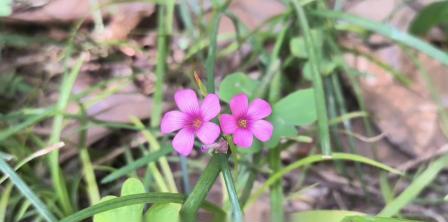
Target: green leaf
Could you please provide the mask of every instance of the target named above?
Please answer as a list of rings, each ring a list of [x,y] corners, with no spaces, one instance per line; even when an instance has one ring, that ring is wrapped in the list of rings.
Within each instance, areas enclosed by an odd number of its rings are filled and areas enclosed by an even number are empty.
[[[123,212],[122,216],[123,220],[116,220],[119,221],[142,221],[142,216],[143,212],[144,204],[140,204],[138,205],[133,205],[121,208],[122,212]],[[143,185],[141,181],[135,178],[130,178],[125,181],[125,182],[122,187],[121,192],[121,197],[130,195],[135,194],[145,193],[145,190]]]
[[[0,17],[3,16],[7,16],[11,15],[12,11],[12,0],[4,0],[0,1]]]
[[[251,147],[247,148],[239,147],[237,146],[238,147],[237,152],[243,154],[247,155],[248,154],[253,154],[259,152],[262,148],[263,145],[261,141],[257,140],[254,139],[252,144]],[[236,144],[234,145],[236,146]]]
[[[344,218],[341,222],[420,222],[415,220],[411,220],[392,218],[382,217],[366,216],[362,216],[359,215],[355,216],[348,216]]]
[[[101,222],[124,221],[142,221],[142,216],[143,212],[144,204],[133,204],[135,205],[125,206],[104,212],[95,215],[93,221],[96,222]],[[125,181],[122,187],[121,192],[122,197],[130,195],[137,194],[146,193],[143,185],[138,179],[134,178],[130,178]],[[100,200],[100,203],[118,198],[114,196],[106,196]]]
[[[229,75],[225,77],[220,86],[219,94],[221,99],[222,100],[229,103],[232,97],[241,93],[246,93],[244,94],[248,95],[249,99],[252,99],[254,95],[253,95],[255,91],[259,84],[259,82],[250,78],[245,74],[241,72],[237,72]]]
[[[294,37],[290,42],[290,48],[291,54],[299,58],[303,58],[304,59],[308,58],[308,54],[306,50],[306,47],[305,42],[303,37]]]
[[[421,10],[413,20],[411,23],[409,30],[412,33],[418,35],[424,35],[432,28],[437,25],[442,24],[447,24],[448,12],[448,1],[441,1],[430,4]]]
[[[345,217],[355,215],[362,215],[362,213],[352,211],[334,210],[312,210],[310,211],[305,211],[297,213],[292,214],[292,222],[316,222],[320,221],[331,222],[341,222]]]
[[[92,206],[79,211],[59,221],[62,222],[74,222],[81,221],[90,217],[97,214],[114,209],[136,204],[151,203],[157,204],[158,203],[178,203],[180,204],[184,202],[185,196],[175,193],[143,193],[141,194],[134,194],[122,197],[119,197],[101,202]],[[202,208],[211,212],[215,214],[215,217],[225,218],[225,212],[219,207],[209,202],[205,201],[199,204]]]
[[[93,222],[109,222],[114,221],[115,218],[117,218],[117,214],[121,213],[119,211],[120,208],[118,208],[113,210],[107,211],[93,216]],[[117,198],[116,196],[106,196],[102,198],[98,203],[100,203]]]
[[[166,203],[163,204],[155,204],[150,208],[148,210],[145,215],[145,221],[148,222],[156,222],[161,221],[161,222],[165,221],[174,222],[180,222],[179,213],[181,206],[180,204]]]
[[[280,142],[281,138],[284,138],[294,136],[297,134],[297,130],[296,130],[295,126],[289,124],[280,118],[274,117],[269,118],[269,120],[273,125],[274,126],[274,130],[271,139],[267,142],[264,144],[269,148],[274,148]]]
[[[319,69],[321,74],[324,76],[331,74],[337,67],[338,65],[337,63],[333,61],[329,61],[325,59],[321,59],[320,61],[320,65]],[[303,74],[304,78],[310,81],[312,81],[312,76],[311,63],[307,61],[303,67]]]
[[[299,58],[306,59],[309,57],[308,52],[306,47],[307,47],[305,40],[303,36],[299,36],[301,37],[296,37],[290,40],[290,48],[291,54]],[[323,43],[322,33],[321,30],[317,29],[312,29],[311,31],[310,29],[310,34],[314,41],[314,43],[317,49],[319,49],[322,47]]]
[[[279,142],[282,137],[288,137],[296,135],[297,133],[295,126],[302,126],[313,123],[317,119],[315,102],[313,89],[308,89],[304,90],[299,90],[293,93],[278,101],[273,107],[273,111],[272,115],[268,118],[274,126],[273,137],[266,143],[269,148],[275,147]]]

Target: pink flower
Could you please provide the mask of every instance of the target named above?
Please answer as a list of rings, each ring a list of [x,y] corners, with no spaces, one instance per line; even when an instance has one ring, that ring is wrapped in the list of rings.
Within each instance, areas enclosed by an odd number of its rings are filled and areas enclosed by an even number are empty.
[[[253,142],[253,136],[263,142],[267,141],[272,137],[273,127],[271,123],[263,119],[271,114],[272,110],[270,104],[264,100],[260,99],[255,99],[249,106],[248,101],[248,97],[243,93],[231,98],[230,105],[232,115],[226,114],[221,115],[220,120],[221,127],[224,134],[233,134],[233,140],[235,144],[241,147],[247,148],[251,146]]]
[[[175,102],[180,111],[172,111],[168,112],[163,116],[161,124],[161,133],[165,134],[180,130],[173,139],[172,144],[175,150],[182,155],[186,156],[190,154],[193,148],[195,138],[195,134],[203,144],[210,144],[214,143],[220,134],[220,130],[219,126],[209,121],[217,116],[221,109],[218,96],[214,94],[207,95],[200,106],[195,92],[192,89],[178,90],[175,95]]]

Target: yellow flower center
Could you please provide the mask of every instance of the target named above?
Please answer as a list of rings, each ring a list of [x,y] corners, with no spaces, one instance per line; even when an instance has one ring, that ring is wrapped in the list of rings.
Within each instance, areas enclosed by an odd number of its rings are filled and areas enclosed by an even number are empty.
[[[239,127],[242,128],[247,128],[248,122],[246,119],[240,119],[238,122]]]
[[[202,124],[202,120],[198,118],[197,118],[195,119],[194,119],[192,124],[195,129],[199,129],[200,128]]]

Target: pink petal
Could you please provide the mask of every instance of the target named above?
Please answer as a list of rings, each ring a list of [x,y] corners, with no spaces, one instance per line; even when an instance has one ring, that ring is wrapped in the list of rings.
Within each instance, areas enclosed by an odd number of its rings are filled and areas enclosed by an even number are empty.
[[[237,129],[234,134],[233,133],[234,138],[233,140],[236,145],[243,148],[247,148],[251,147],[253,141],[253,137],[252,133],[248,130],[244,129]]]
[[[251,118],[256,120],[264,118],[268,116],[272,113],[272,109],[270,104],[264,100],[260,99],[255,99],[251,104],[249,107],[248,112],[248,116]]]
[[[175,150],[179,153],[184,156],[186,156],[190,154],[193,148],[194,142],[194,132],[188,129],[184,128],[177,133],[172,142],[172,144]]]
[[[175,101],[178,107],[182,112],[191,113],[197,112],[199,109],[199,105],[198,100],[196,94],[193,90],[189,89],[186,89],[182,90],[178,90],[175,95]]]
[[[161,124],[161,133],[164,134],[170,133],[177,130],[181,128],[185,125],[185,120],[189,117],[185,114],[181,112],[177,111],[171,111],[166,113],[165,113],[162,119]]]
[[[252,124],[251,129],[252,132],[256,138],[263,142],[266,142],[271,138],[273,130],[273,127],[271,123],[267,121],[263,120],[257,120]]]
[[[238,116],[243,115],[247,113],[248,105],[248,97],[244,93],[240,93],[242,94],[237,95],[232,98],[230,102],[230,106],[232,113],[234,116]]]
[[[215,94],[211,94],[207,95],[201,105],[201,110],[204,120],[204,121],[208,121],[212,119],[217,116],[221,109],[218,96]]]
[[[200,141],[205,144],[211,144],[215,142],[218,137],[220,133],[220,129],[219,126],[214,123],[210,122],[205,122],[197,132],[197,135]]]
[[[226,114],[222,114],[219,119],[222,130],[224,134],[230,134],[234,133],[237,128],[236,120],[235,119],[232,115]]]

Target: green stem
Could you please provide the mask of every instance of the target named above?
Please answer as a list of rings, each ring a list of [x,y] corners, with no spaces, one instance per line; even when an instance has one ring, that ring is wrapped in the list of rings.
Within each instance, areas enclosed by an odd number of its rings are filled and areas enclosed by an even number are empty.
[[[79,142],[81,148],[79,153],[81,161],[83,168],[83,176],[85,181],[87,185],[87,191],[90,203],[90,205],[96,204],[100,199],[100,195],[98,187],[96,180],[94,171],[91,160],[89,154],[86,141],[87,133],[87,124],[86,113],[84,108],[82,104],[80,104],[82,115],[81,123],[80,144]]]
[[[53,123],[52,132],[49,139],[48,144],[54,144],[60,141],[61,133],[63,129],[64,116],[63,114],[67,106],[74,83],[78,75],[83,62],[83,58],[79,58],[77,62],[71,71],[71,72],[65,75],[60,89],[60,96],[58,102],[56,106],[56,112]],[[49,159],[50,171],[52,179],[56,194],[65,214],[69,214],[73,212],[73,207],[70,201],[67,189],[59,163],[59,151],[54,151],[49,155]]]
[[[190,194],[184,203],[180,211],[181,221],[186,222],[192,222],[197,221],[196,216],[199,208],[208,194],[208,193],[215,182],[219,174],[220,170],[220,159],[222,154],[214,154],[210,160],[207,166]]]
[[[280,179],[279,181],[270,186],[271,214],[271,221],[281,222],[284,221],[283,203],[284,199],[283,192],[282,182]],[[280,156],[281,148],[282,147],[278,146],[268,151],[270,152],[269,153],[269,164],[273,174],[277,173],[281,168],[281,161]]]
[[[163,92],[163,88],[165,75],[167,68],[166,61],[168,46],[168,36],[166,32],[165,19],[164,21],[166,10],[167,10],[165,6],[161,5],[158,15],[158,26],[157,49],[157,57],[156,74],[157,80],[155,86],[155,90],[153,98],[152,108],[151,123],[151,127],[154,128],[159,127],[162,114]]]
[[[220,159],[221,167],[228,194],[229,194],[229,198],[232,204],[232,214],[233,222],[239,222],[243,221],[243,213],[239,202],[237,193],[234,184],[231,172],[230,171],[227,158],[224,154],[218,154]]]
[[[219,10],[213,17],[211,26],[210,39],[210,45],[209,45],[207,58],[205,63],[205,67],[207,75],[207,91],[212,94],[215,90],[215,68],[217,49],[217,40],[218,34],[219,24],[221,17],[221,13]]]
[[[307,51],[309,56],[310,61],[313,74],[312,78],[313,86],[315,90],[315,99],[317,108],[318,122],[321,149],[324,156],[331,156],[332,150],[331,150],[327,111],[324,94],[325,95],[322,81],[321,76],[319,69],[319,64],[318,57],[315,50],[315,45],[311,36],[310,31],[309,24],[303,8],[301,4],[296,1],[292,1],[299,19],[300,26],[303,32]]]

